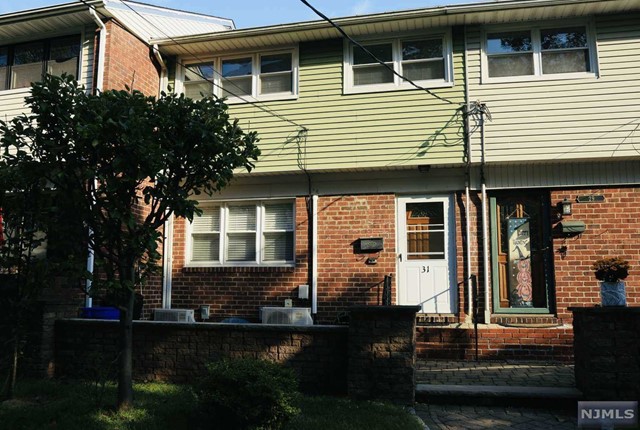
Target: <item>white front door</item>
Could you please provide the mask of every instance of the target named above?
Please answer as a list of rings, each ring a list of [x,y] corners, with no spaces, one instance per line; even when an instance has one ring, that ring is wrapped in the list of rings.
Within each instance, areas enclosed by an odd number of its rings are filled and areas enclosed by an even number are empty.
[[[454,222],[452,198],[448,197],[398,197],[398,204],[398,286],[398,305],[422,305],[421,313],[433,313],[446,314],[455,313],[456,307],[455,293],[457,290],[455,280],[455,236],[453,230]]]

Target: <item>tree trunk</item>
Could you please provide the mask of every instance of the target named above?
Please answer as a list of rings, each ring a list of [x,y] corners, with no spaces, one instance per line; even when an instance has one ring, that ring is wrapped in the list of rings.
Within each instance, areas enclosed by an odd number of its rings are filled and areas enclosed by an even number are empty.
[[[120,321],[120,336],[118,386],[118,391],[117,406],[119,410],[127,409],[133,405],[132,361],[133,339],[133,318],[134,298],[135,296],[133,288],[124,287],[124,297],[123,306],[121,306]],[[131,282],[135,278],[131,275]],[[131,273],[133,276],[133,267]]]
[[[19,336],[15,332],[12,340],[11,359],[8,376],[5,383],[2,394],[1,393],[0,398],[7,400],[13,399],[14,393],[17,377],[18,363],[19,353]]]

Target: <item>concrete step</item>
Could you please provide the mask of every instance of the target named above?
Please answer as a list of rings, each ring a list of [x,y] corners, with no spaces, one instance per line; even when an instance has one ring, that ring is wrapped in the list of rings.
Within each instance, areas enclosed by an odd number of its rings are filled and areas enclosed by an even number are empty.
[[[541,407],[559,409],[574,409],[577,401],[582,398],[582,394],[578,389],[571,387],[550,387],[516,386],[474,385],[417,384],[416,391],[416,401],[434,404],[448,404],[516,406]]]

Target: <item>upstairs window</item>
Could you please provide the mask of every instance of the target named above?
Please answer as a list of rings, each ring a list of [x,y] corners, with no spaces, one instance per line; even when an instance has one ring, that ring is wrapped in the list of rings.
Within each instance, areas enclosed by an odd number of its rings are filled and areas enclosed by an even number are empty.
[[[495,32],[491,31],[487,33],[485,42],[486,64],[485,79],[508,80],[513,77],[520,81],[523,77],[541,77],[550,76],[575,77],[592,75],[594,68],[591,54],[593,49],[590,45],[587,26],[559,27],[555,28],[550,26],[531,29]]]
[[[394,74],[392,70],[421,86],[432,88],[451,85],[453,81],[452,76],[452,54],[448,35],[431,35],[426,37],[400,38],[390,40],[362,43],[362,46],[385,65],[381,64],[359,46],[347,44],[345,50],[345,93],[355,93],[416,88],[403,79]]]
[[[247,54],[231,57],[223,57],[214,59],[208,63],[185,64],[183,79],[183,92],[188,97],[196,99],[212,95],[228,98],[229,103],[238,103],[255,100],[266,100],[289,99],[297,97],[297,71],[298,63],[297,50],[292,49],[284,51]]]
[[[262,202],[233,202],[204,206],[202,216],[194,218],[190,228],[190,252],[188,264],[194,266],[290,265],[294,265],[294,226],[295,218],[293,201],[266,201]]]
[[[0,47],[0,90],[24,88],[30,87],[33,82],[40,81],[45,73],[59,76],[65,73],[78,78],[79,61],[81,47],[79,35],[61,38],[19,44],[10,46]]]

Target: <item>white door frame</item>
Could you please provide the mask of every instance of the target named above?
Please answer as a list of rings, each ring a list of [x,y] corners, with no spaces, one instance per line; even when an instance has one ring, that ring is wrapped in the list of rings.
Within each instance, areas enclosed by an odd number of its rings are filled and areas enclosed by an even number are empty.
[[[402,287],[401,281],[404,276],[401,272],[401,257],[406,260],[406,212],[406,203],[417,203],[440,202],[444,203],[445,219],[445,259],[447,263],[449,290],[450,313],[457,314],[458,298],[458,291],[456,279],[457,275],[455,219],[454,195],[398,195],[396,198],[396,207],[397,257],[396,261],[397,285],[396,304],[400,304],[400,291]]]

